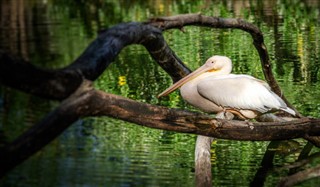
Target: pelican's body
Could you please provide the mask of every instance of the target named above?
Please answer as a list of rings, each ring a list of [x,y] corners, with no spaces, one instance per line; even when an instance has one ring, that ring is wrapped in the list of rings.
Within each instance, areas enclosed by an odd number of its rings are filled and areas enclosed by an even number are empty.
[[[204,65],[192,73],[182,79],[160,94],[159,97],[166,95],[180,87],[180,91],[184,100],[203,111],[211,113],[230,112],[244,119],[251,119],[256,117],[261,114],[278,110],[282,110],[294,115],[296,114],[292,109],[288,108],[284,101],[279,96],[272,92],[268,84],[263,81],[248,75],[239,75],[231,74],[232,68],[232,62],[228,57],[220,56],[214,56],[209,58]]]

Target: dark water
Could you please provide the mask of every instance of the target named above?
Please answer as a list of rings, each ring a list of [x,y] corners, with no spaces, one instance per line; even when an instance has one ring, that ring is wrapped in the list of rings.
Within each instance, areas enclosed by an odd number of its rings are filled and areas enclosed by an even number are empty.
[[[0,48],[22,57],[43,68],[55,68],[64,67],[78,57],[96,36],[98,31],[121,22],[134,21],[144,21],[151,17],[201,12],[206,15],[214,16],[243,18],[257,25],[264,34],[267,47],[273,63],[273,70],[288,100],[306,116],[320,117],[319,48],[319,1],[160,1],[122,1],[100,0],[92,1],[50,0],[0,0]],[[195,136],[151,129],[113,119],[103,117],[83,119],[77,122],[42,150],[6,175],[0,182],[0,186],[194,186],[194,150]],[[234,61],[234,73],[244,73],[263,78],[258,56],[249,34],[235,30],[223,30],[193,27],[185,27],[186,33],[177,30],[167,31],[164,35],[169,44],[179,57],[192,69],[198,67],[209,57],[215,54],[229,56]],[[167,106],[194,110],[181,99],[178,92],[160,102],[155,96],[171,83],[170,78],[154,62],[143,47],[135,45],[125,48],[115,61],[95,83],[95,88],[144,102]],[[256,177],[269,142],[247,142],[223,140],[214,140],[212,147],[212,169],[214,186],[248,186]],[[58,103],[31,96],[5,87],[0,87],[0,130],[3,135],[2,142],[12,140],[54,108]],[[268,173],[264,181],[265,186],[275,186],[281,177],[287,177],[289,170],[280,168],[296,161],[306,141],[301,139],[282,142],[276,152],[274,163],[275,168]],[[312,179],[299,186],[317,186],[319,179]],[[307,167],[313,166],[320,162],[316,158]],[[319,149],[313,148],[311,152],[315,153]]]

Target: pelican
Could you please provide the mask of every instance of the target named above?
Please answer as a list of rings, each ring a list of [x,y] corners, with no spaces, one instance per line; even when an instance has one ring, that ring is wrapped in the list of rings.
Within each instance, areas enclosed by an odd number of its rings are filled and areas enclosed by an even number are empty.
[[[295,116],[295,111],[288,107],[282,99],[270,89],[269,85],[265,82],[248,75],[238,74],[231,74],[232,68],[232,62],[230,58],[223,56],[211,56],[205,63],[205,64],[193,72],[177,82],[158,95],[158,98],[169,94],[179,88],[181,95],[185,101],[205,112],[212,113],[230,112],[230,113],[234,114],[243,119],[252,119],[262,114],[281,110]]]

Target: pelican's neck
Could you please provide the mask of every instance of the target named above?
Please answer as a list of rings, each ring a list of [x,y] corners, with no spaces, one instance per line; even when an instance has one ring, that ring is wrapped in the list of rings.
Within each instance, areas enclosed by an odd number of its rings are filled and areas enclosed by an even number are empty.
[[[229,62],[228,60],[225,65],[220,69],[218,71],[212,72],[216,74],[214,75],[229,75],[232,71],[232,65],[231,61]]]
[[[212,76],[216,76],[229,75],[230,74],[232,69],[228,67],[224,67],[226,68],[223,68],[217,71],[211,72],[207,72],[212,74],[210,75]]]

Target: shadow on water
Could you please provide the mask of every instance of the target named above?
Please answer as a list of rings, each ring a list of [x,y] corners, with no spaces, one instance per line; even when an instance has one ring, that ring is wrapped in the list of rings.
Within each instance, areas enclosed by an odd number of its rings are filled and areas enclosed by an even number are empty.
[[[243,18],[255,24],[262,30],[273,64],[273,69],[285,95],[300,112],[307,116],[320,117],[319,54],[320,39],[319,28],[319,2],[310,0],[306,1],[240,1],[236,0],[212,1],[131,1],[99,0],[87,1],[65,0],[41,1],[4,0],[0,2],[0,48],[22,57],[43,68],[57,68],[64,67],[78,57],[96,36],[99,30],[104,29],[121,22],[134,21],[144,21],[151,17],[201,12],[206,15],[214,16]],[[140,127],[111,118],[88,118],[77,122],[52,143],[9,173],[0,181],[0,185],[7,186],[89,186],[194,186],[194,150],[195,136],[162,131]],[[281,178],[319,164],[319,149],[312,147],[303,139],[277,142],[246,142],[219,140],[213,142],[211,153],[213,186],[275,186]],[[173,30],[163,34],[173,50],[190,68],[194,69],[201,65],[208,57],[217,54],[229,56],[234,62],[234,72],[249,74],[259,78],[263,78],[258,56],[253,45],[250,36],[240,31],[185,27],[185,33]],[[144,102],[194,110],[182,100],[178,93],[174,93],[159,102],[155,96],[171,83],[170,78],[154,62],[142,46],[130,46],[125,48],[115,61],[95,84],[96,88]],[[11,140],[40,119],[57,105],[57,102],[48,101],[0,86],[0,145]],[[320,179],[312,179],[301,184],[301,186],[316,186]]]

